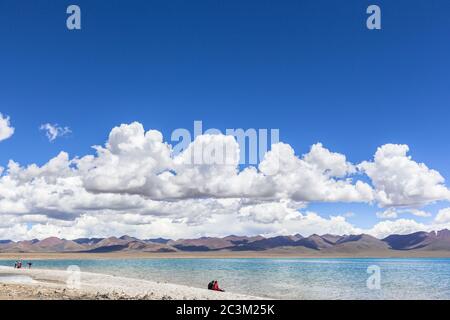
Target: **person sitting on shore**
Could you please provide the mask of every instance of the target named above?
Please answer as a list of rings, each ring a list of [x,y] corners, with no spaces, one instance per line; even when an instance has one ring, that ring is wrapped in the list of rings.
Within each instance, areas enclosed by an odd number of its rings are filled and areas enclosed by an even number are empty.
[[[222,292],[225,292],[225,290],[221,289],[218,284],[218,281],[216,280],[211,281],[208,285],[208,289],[210,290]]]

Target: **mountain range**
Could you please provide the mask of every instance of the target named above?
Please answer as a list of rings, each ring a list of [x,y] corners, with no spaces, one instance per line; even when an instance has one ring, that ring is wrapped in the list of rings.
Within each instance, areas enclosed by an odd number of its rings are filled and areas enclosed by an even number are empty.
[[[420,253],[446,252],[450,253],[450,231],[446,229],[436,232],[420,232],[404,235],[390,235],[382,240],[366,234],[341,236],[328,234],[322,235],[313,235],[305,237],[299,234],[288,236],[279,236],[266,238],[262,236],[256,236],[252,237],[231,235],[223,238],[211,237],[205,237],[194,239],[185,239],[175,240],[159,238],[143,240],[128,236],[103,238],[84,238],[69,240],[52,237],[40,240],[36,239],[25,241],[0,240],[0,253],[101,253],[124,252],[163,253],[188,252],[283,252],[297,254],[349,255],[356,254],[361,255],[370,254],[388,255],[392,253]]]

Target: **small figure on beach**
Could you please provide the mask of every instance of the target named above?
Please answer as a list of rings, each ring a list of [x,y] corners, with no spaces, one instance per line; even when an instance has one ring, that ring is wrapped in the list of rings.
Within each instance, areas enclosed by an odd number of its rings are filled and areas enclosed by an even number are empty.
[[[218,281],[216,280],[211,281],[208,285],[208,289],[210,290],[222,292],[225,292],[225,290],[221,289],[218,284]]]
[[[23,268],[22,267],[22,261],[18,260],[15,262],[14,268],[19,269]]]
[[[28,269],[31,269],[32,265],[32,262],[28,262],[27,265],[28,265]]]

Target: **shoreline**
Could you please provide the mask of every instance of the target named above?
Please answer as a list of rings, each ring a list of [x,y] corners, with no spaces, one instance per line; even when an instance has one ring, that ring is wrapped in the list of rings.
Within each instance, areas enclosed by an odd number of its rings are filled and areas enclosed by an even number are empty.
[[[265,298],[227,292],[219,292],[181,285],[108,275],[99,273],[81,272],[73,278],[74,274],[63,270],[37,269],[15,269],[11,267],[0,266],[0,300],[264,300]],[[66,284],[69,279],[75,279],[79,276],[80,284],[77,289],[71,288]]]

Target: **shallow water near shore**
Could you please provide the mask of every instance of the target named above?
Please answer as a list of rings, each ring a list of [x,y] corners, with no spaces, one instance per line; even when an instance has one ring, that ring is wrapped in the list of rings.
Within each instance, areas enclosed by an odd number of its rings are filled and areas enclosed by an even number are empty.
[[[3,275],[0,276],[0,283],[11,284],[28,284],[35,283],[35,282],[31,277],[27,276],[3,274]]]
[[[70,266],[76,265],[84,272],[102,273],[118,276],[178,284],[201,288],[205,288],[210,280],[217,279],[222,287],[231,292],[272,298],[285,299],[450,299],[450,259],[427,258],[417,259],[312,259],[300,258],[298,259],[144,259],[102,260],[33,260],[33,268],[65,270]],[[372,275],[368,273],[368,266],[378,266],[380,271],[380,290],[372,290],[367,287],[367,280]],[[13,266],[14,260],[0,260],[0,265]]]

